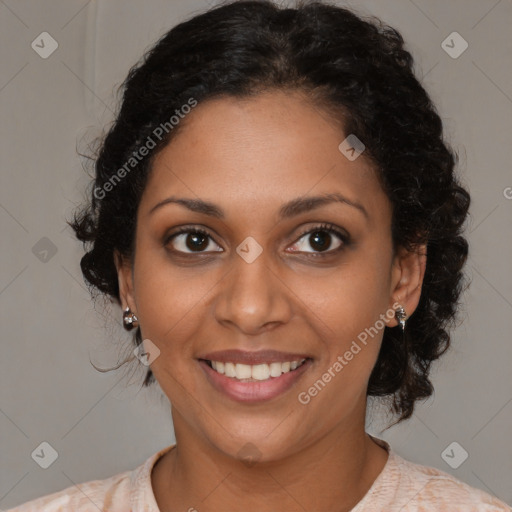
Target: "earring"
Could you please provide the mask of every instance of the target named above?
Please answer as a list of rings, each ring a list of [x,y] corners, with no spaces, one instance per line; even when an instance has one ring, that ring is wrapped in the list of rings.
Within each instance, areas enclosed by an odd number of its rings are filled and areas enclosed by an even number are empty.
[[[126,308],[123,313],[123,324],[125,329],[127,330],[131,330],[138,327],[138,319],[136,315],[132,312],[131,311],[129,307],[126,307]]]
[[[395,317],[399,323],[403,332],[404,332],[405,328],[406,320],[407,316],[405,310],[401,305],[395,312]]]

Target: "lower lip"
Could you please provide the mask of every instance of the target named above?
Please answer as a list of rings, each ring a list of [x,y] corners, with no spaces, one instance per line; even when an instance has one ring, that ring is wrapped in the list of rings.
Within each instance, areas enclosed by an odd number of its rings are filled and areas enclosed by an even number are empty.
[[[311,359],[307,359],[304,364],[295,370],[284,373],[279,377],[271,377],[264,381],[242,382],[236,379],[228,377],[215,371],[203,360],[199,361],[201,367],[205,373],[207,378],[214,388],[223,393],[233,400],[248,403],[267,401],[272,399],[282,394],[291,388],[300,378],[312,363]]]

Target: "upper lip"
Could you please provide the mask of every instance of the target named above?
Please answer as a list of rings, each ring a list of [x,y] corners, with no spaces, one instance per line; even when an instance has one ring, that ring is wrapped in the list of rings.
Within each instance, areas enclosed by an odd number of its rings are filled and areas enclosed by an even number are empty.
[[[274,350],[246,351],[235,349],[231,349],[207,353],[197,358],[212,361],[228,362],[252,365],[276,362],[285,362],[298,361],[310,358],[310,356],[306,354],[281,352]]]

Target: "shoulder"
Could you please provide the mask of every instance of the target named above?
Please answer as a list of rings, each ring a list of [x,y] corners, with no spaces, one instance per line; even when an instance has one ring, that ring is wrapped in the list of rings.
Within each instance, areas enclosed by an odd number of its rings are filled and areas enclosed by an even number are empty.
[[[448,511],[481,512],[512,512],[512,508],[502,501],[482,490],[472,486],[439,469],[414,463],[406,460],[394,454],[395,461],[400,471],[401,484],[410,490],[409,500],[402,512],[424,512],[438,510]]]
[[[378,510],[408,512],[512,512],[512,508],[504,502],[482,490],[471,486],[449,474],[436,468],[415,463],[405,459],[398,455],[385,440],[371,436],[374,441],[388,452],[388,461],[368,492],[351,512],[366,512],[370,510]]]
[[[102,480],[95,480],[71,486],[60,491],[32,500],[10,509],[5,512],[88,512],[95,510],[107,510],[111,512],[125,512],[129,510],[137,510],[158,511],[151,484],[151,471],[157,460],[176,445],[172,445],[162,449],[148,458],[144,463],[134,469],[123,472]]]
[[[43,510],[47,512],[88,511],[92,509],[107,510],[114,512],[129,509],[131,471],[127,471],[103,480],[95,480],[68,487],[63,490],[29,501],[5,512],[39,512]]]

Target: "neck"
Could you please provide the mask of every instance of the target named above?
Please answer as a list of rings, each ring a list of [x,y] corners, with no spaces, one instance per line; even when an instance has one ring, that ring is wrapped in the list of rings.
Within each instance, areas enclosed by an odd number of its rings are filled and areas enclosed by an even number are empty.
[[[309,445],[302,446],[294,453],[282,460],[250,464],[228,456],[191,431],[179,415],[173,414],[177,442],[176,447],[161,458],[154,468],[152,476],[153,489],[160,510],[199,510],[203,512],[211,512],[226,509],[236,511],[256,510],[263,512],[286,510],[291,512],[309,510],[335,510],[341,512],[349,511],[361,500],[384,467],[387,460],[387,452],[371,440],[364,430],[364,415],[362,423],[340,425],[321,439]]]

